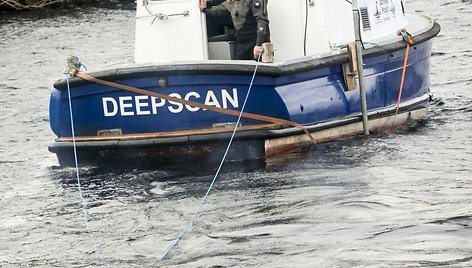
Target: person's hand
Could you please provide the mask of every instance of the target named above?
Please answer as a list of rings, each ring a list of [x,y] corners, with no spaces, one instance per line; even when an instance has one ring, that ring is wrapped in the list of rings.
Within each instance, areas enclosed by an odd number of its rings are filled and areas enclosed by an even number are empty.
[[[200,0],[199,3],[199,7],[200,11],[203,11],[206,7],[207,9],[207,4],[206,0]]]
[[[262,46],[255,46],[253,50],[254,58],[256,60],[260,57],[263,52],[263,50]]]

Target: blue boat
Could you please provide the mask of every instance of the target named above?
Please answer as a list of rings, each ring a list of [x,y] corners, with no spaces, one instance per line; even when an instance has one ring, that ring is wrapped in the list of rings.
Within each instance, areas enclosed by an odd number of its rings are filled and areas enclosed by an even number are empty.
[[[235,39],[228,26],[220,26],[218,22],[200,12],[196,0],[137,0],[137,7],[134,63],[87,73],[80,69],[78,58],[71,58],[71,77],[55,82],[50,101],[50,125],[57,138],[49,147],[50,151],[57,154],[60,165],[74,165],[74,147],[79,161],[94,164],[141,162],[157,164],[184,160],[213,161],[220,160],[232,136],[234,137],[228,156],[229,161],[260,160],[285,151],[361,134],[367,131],[382,131],[426,116],[430,99],[430,61],[433,39],[440,31],[440,25],[427,16],[407,13],[404,1],[398,0],[384,1],[360,0],[355,7],[348,1],[318,0],[291,0],[288,6],[284,0],[271,0],[268,6],[272,42],[264,53],[266,62],[233,60]],[[223,1],[212,0],[208,5],[216,5]],[[356,17],[358,13],[359,27],[355,27]],[[356,29],[361,35],[356,41]],[[363,57],[355,55],[359,49]],[[361,109],[364,101],[366,110]]]

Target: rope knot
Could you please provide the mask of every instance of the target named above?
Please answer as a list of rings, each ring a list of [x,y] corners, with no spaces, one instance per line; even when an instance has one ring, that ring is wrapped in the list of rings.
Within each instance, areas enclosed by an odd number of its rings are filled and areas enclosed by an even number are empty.
[[[406,43],[411,46],[412,45],[414,44],[414,41],[412,36],[404,27],[397,32],[398,37],[399,36],[401,36]]]
[[[80,71],[81,67],[84,67],[87,71],[87,68],[80,62],[78,57],[76,56],[71,56],[67,58],[67,66],[65,72],[66,73],[71,74],[69,75],[74,76]]]

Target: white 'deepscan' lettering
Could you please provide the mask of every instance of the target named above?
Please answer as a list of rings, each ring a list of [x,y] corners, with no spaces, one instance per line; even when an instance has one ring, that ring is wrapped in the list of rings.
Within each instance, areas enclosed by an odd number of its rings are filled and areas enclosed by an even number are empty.
[[[122,116],[137,116],[156,114],[158,113],[158,108],[166,107],[170,112],[175,114],[183,112],[185,108],[187,111],[194,112],[201,110],[201,108],[172,101],[145,95],[140,95],[136,96],[121,96],[117,98],[111,97],[102,97],[102,102],[103,112],[105,117]],[[237,92],[237,88],[233,88],[231,93],[225,89],[221,89],[221,99],[218,98],[214,91],[208,90],[204,98],[197,92],[190,92],[185,95],[183,99],[200,103],[202,102],[198,100],[205,99],[203,104],[228,109],[230,104],[234,108],[238,108],[239,104]],[[182,99],[181,95],[177,93],[171,93],[169,96]]]

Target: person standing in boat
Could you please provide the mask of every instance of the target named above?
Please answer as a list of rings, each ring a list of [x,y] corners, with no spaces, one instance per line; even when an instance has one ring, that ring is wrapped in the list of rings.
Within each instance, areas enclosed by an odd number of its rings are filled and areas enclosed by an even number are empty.
[[[270,41],[269,21],[267,11],[267,0],[227,0],[217,6],[209,8],[208,9],[206,0],[200,0],[199,5],[201,12],[216,18],[223,18],[230,15],[235,29],[235,33],[237,41],[236,50],[236,60],[246,60],[257,59],[262,51],[262,44]]]

